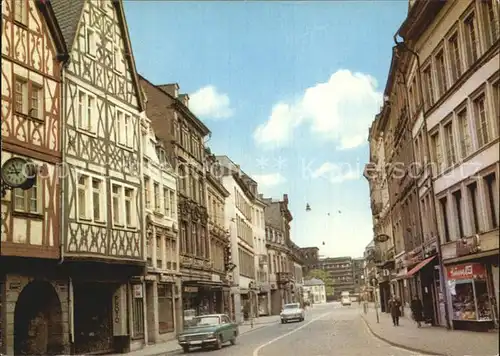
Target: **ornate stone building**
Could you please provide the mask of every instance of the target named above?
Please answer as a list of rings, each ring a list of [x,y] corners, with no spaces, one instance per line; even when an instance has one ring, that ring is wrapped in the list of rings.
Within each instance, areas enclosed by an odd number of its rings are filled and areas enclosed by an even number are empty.
[[[220,271],[216,269],[212,259],[207,206],[207,182],[205,166],[206,161],[204,141],[211,131],[189,110],[189,95],[180,93],[178,84],[155,85],[141,76],[141,84],[148,99],[147,114],[158,137],[163,142],[169,160],[175,168],[178,179],[178,188],[177,192],[180,248],[180,269],[182,281],[182,293],[183,313],[205,314],[222,309],[222,292],[224,283],[220,277]]]
[[[268,250],[268,255],[271,291],[271,315],[279,315],[283,305],[292,301],[292,293],[294,285],[293,275],[289,258],[288,242],[290,239],[290,223],[292,220],[292,215],[288,208],[288,195],[284,194],[282,200],[264,199],[267,205],[265,209],[266,241],[266,246]]]
[[[206,160],[207,200],[209,234],[210,238],[211,260],[214,271],[213,280],[222,282],[222,289],[217,292],[221,295],[218,299],[220,302],[216,306],[214,311],[220,313],[225,313],[233,319],[234,312],[231,307],[230,288],[231,285],[228,277],[227,264],[229,256],[230,242],[230,237],[225,218],[225,207],[226,199],[230,196],[230,192],[223,185],[221,172],[217,164],[217,160],[215,155],[211,154],[210,150],[206,148]]]

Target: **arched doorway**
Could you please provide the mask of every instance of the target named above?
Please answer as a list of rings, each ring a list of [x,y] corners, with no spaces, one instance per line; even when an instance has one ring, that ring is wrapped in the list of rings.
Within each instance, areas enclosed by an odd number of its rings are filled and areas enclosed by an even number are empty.
[[[14,351],[15,355],[52,354],[60,354],[63,350],[62,310],[60,301],[54,288],[49,282],[43,281],[34,281],[26,285],[20,294],[16,303],[14,318]]]

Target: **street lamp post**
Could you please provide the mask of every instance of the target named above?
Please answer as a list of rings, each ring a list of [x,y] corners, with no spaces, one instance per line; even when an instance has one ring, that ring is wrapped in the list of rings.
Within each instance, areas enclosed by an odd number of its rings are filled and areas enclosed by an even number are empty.
[[[372,281],[372,285],[375,289],[374,297],[375,301],[375,307],[377,323],[379,323],[378,303],[378,297],[376,289],[378,285],[378,281],[377,278],[373,278]]]

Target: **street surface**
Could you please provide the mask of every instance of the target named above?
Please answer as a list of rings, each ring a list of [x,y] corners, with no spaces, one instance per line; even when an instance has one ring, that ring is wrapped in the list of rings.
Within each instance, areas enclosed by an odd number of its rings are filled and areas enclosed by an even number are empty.
[[[189,353],[194,355],[208,353],[215,356],[315,356],[330,356],[334,355],[345,356],[406,356],[415,355],[416,353],[394,347],[378,339],[371,335],[360,316],[360,310],[358,304],[342,307],[338,302],[322,305],[316,305],[306,311],[306,321],[299,323],[292,323],[286,324],[274,323],[262,328],[241,335],[234,346],[225,346],[220,350],[204,350],[195,349]]]

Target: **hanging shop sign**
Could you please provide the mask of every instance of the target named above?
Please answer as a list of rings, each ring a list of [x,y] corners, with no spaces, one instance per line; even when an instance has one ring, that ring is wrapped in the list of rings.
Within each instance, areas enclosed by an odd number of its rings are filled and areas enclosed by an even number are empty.
[[[133,292],[134,298],[138,299],[143,298],[143,288],[142,284],[134,284],[133,287]]]

